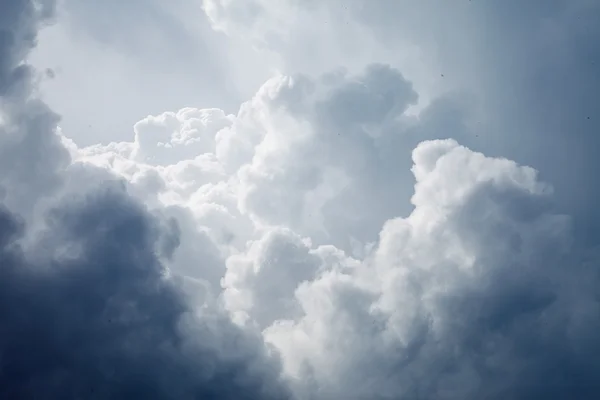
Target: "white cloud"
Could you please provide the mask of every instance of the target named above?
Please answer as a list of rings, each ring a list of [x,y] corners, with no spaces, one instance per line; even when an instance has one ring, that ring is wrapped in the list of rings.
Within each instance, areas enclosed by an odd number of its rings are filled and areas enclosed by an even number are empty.
[[[396,197],[401,190],[408,201],[411,185],[407,171],[400,171],[401,166],[409,166],[410,146],[418,141],[418,133],[410,131],[416,118],[405,115],[406,108],[418,99],[411,86],[398,71],[383,65],[371,65],[361,74],[354,76],[342,72],[325,75],[316,79],[301,75],[291,77],[281,76],[268,81],[252,100],[242,106],[237,116],[227,116],[220,110],[186,110],[149,118],[136,124],[134,142],[84,148],[80,152],[84,159],[107,166],[131,179],[153,169],[165,184],[152,186],[170,199],[178,198],[183,204],[219,182],[227,184],[238,199],[236,208],[252,220],[263,225],[286,225],[304,235],[309,235],[322,244],[333,243],[347,247],[353,239],[363,242],[375,240],[381,223],[407,209]],[[385,147],[396,143],[397,152],[391,152]],[[377,208],[369,207],[377,201],[381,204]],[[162,165],[175,160],[182,160],[170,165]]]
[[[409,398],[419,395],[428,398],[490,398],[562,395],[574,385],[586,385],[585,377],[564,382],[558,390],[545,384],[546,374],[559,380],[564,359],[579,372],[589,362],[574,347],[595,330],[598,307],[591,282],[597,282],[596,274],[586,269],[584,256],[575,246],[570,218],[552,207],[552,187],[539,182],[536,170],[502,158],[491,158],[447,140],[420,141],[440,134],[435,127],[458,128],[447,122],[462,119],[461,109],[445,108],[444,103],[434,103],[417,117],[405,114],[409,104],[417,99],[409,84],[395,69],[375,64],[356,76],[337,72],[317,78],[302,75],[273,78],[218,131],[213,131],[214,144],[203,147],[209,152],[191,159],[212,158],[221,177],[206,172],[189,175],[167,173],[181,163],[158,166],[135,161],[132,153],[116,155],[125,144],[112,144],[100,151],[125,160],[138,169],[152,169],[165,183],[159,190],[159,199],[189,208],[198,225],[221,251],[223,300],[233,319],[246,329],[263,331],[265,340],[282,354],[285,372],[298,398]],[[160,122],[164,138],[184,137],[189,125],[178,123],[168,129]],[[163,146],[152,148],[159,160],[172,150]],[[177,268],[187,265],[198,255],[187,255]],[[206,111],[185,110],[182,114],[205,115]],[[413,182],[407,174],[411,169],[416,183],[411,197]],[[352,217],[361,222],[354,226],[347,222]],[[557,359],[546,352],[554,347]],[[415,209],[405,207],[410,198]],[[223,226],[235,234],[223,234]],[[147,121],[165,121],[165,116]],[[320,217],[311,220],[306,212]],[[459,136],[468,134],[462,126]]]
[[[320,266],[319,258],[313,254],[308,244],[288,230],[280,229],[274,229],[266,232],[259,240],[249,243],[247,253],[233,255],[227,259],[227,272],[223,280],[225,305],[231,311],[245,322],[248,318],[258,323],[262,329],[277,320],[290,318],[297,315],[300,311],[294,296],[295,290],[301,283],[312,279]]]
[[[248,38],[260,37],[285,60],[286,71],[317,74],[344,65],[355,73],[370,62],[384,62],[400,69],[414,84],[421,98],[420,108],[447,92],[455,103],[457,94],[470,99],[468,119],[478,130],[478,140],[465,144],[491,155],[508,157],[524,164],[533,165],[556,187],[556,199],[563,211],[573,213],[576,225],[593,237],[597,237],[600,218],[594,199],[598,196],[595,175],[597,157],[594,150],[597,146],[595,107],[599,100],[597,66],[600,61],[597,18],[600,10],[594,1],[584,0],[523,3],[517,0],[490,3],[483,1],[442,2],[431,0],[417,2],[388,0],[374,1],[355,0],[351,1],[277,1],[263,0],[254,2],[262,11],[236,19],[235,28]],[[233,20],[243,1],[206,0],[221,5],[225,11],[211,18],[222,25]],[[281,26],[283,31],[268,29],[272,26]]]
[[[409,217],[389,220],[382,229],[377,249],[357,267],[351,261],[345,270],[332,267],[313,280],[302,284],[296,291],[296,298],[304,313],[303,317],[274,323],[265,333],[265,337],[282,351],[287,370],[298,379],[299,390],[339,398],[502,398],[511,393],[516,398],[527,398],[526,393],[550,396],[545,380],[555,375],[550,368],[562,368],[564,360],[545,357],[544,349],[553,346],[575,365],[585,366],[585,359],[569,348],[595,330],[598,305],[584,275],[573,279],[572,273],[584,272],[576,257],[572,259],[568,217],[554,214],[541,206],[548,191],[536,179],[534,171],[506,160],[487,158],[447,140],[421,143],[413,153],[416,187],[413,199],[416,208]],[[596,310],[581,319],[575,314],[579,309]],[[577,294],[580,302],[572,303],[574,294],[587,286],[586,292]]]

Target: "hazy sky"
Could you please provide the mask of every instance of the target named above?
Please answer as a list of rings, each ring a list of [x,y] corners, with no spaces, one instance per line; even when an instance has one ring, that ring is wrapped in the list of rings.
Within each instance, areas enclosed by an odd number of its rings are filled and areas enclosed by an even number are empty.
[[[178,0],[172,1],[0,0],[0,399],[262,399],[317,400],[600,399],[600,337],[600,187],[596,173],[600,168],[600,0]]]

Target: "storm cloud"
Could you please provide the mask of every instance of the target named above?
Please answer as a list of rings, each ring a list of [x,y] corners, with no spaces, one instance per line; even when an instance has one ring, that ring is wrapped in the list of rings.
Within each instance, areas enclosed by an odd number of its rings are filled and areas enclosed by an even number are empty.
[[[281,68],[232,114],[218,108],[187,108],[150,115],[136,123],[128,139],[82,147],[57,127],[60,119],[38,98],[35,70],[25,64],[39,28],[53,18],[54,4],[11,0],[2,16],[0,166],[3,205],[0,212],[0,398],[290,399],[305,400],[350,399],[590,399],[599,397],[600,349],[599,252],[596,169],[598,82],[598,6],[594,1],[466,2],[343,1],[204,0],[204,9],[214,28],[277,56]]]
[[[285,391],[279,384],[278,362],[267,355],[262,341],[235,327],[217,306],[192,309],[190,300],[184,295],[181,280],[169,273],[161,260],[170,258],[179,242],[177,225],[162,223],[128,194],[122,184],[89,166],[80,167],[78,173],[88,179],[96,179],[93,190],[79,189],[78,193],[68,193],[76,172],[69,170],[70,156],[57,132],[58,117],[36,96],[34,70],[23,62],[35,43],[37,30],[52,15],[53,3],[10,0],[0,8],[2,107],[2,175],[4,202],[0,211],[0,393],[3,398],[36,398],[59,399],[92,398],[142,398],[155,399],[190,398],[239,399],[286,398]]]

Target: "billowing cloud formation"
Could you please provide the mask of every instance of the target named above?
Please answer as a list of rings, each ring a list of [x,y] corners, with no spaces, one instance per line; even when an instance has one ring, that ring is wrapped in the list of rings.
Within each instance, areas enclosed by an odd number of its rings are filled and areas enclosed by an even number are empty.
[[[547,207],[548,188],[537,182],[535,171],[507,160],[487,158],[449,141],[422,142],[413,153],[416,190],[412,200],[416,208],[409,217],[388,220],[381,233],[377,249],[358,267],[353,260],[325,270],[315,279],[300,285],[295,294],[304,314],[301,318],[275,322],[264,335],[282,350],[287,369],[300,379],[315,381],[316,396],[347,398],[382,398],[472,399],[593,398],[599,388],[593,377],[599,366],[592,355],[600,344],[594,337],[600,316],[597,298],[598,272],[580,259],[573,246],[568,217],[555,214]]]
[[[461,124],[460,115],[456,116],[442,103],[434,103],[419,118],[406,114],[406,109],[417,101],[417,95],[399,71],[386,65],[373,64],[357,75],[338,70],[315,79],[305,75],[276,77],[265,83],[253,99],[242,106],[237,116],[226,115],[220,110],[200,110],[188,109],[147,118],[135,125],[135,141],[83,148],[75,151],[77,157],[118,172],[141,188],[149,190],[143,197],[160,195],[163,199],[189,205],[204,217],[208,203],[223,203],[223,199],[211,199],[222,184],[230,188],[229,213],[242,213],[260,225],[285,225],[321,244],[333,244],[349,249],[353,241],[364,243],[376,240],[380,227],[387,219],[410,212],[409,201],[412,190],[410,171],[410,150],[421,140],[434,136],[439,128],[448,129]],[[199,201],[204,204],[201,208],[189,204]],[[150,178],[155,185],[145,185]],[[169,165],[168,160],[181,160]]]
[[[30,84],[3,96],[5,137],[23,139],[30,131],[45,139],[8,148],[14,158],[36,148],[38,170],[54,178],[40,192],[29,164],[2,173],[6,206],[0,214],[1,280],[0,304],[1,386],[5,397],[128,398],[377,399],[588,399],[600,397],[597,331],[600,323],[597,239],[579,225],[589,209],[564,194],[578,175],[575,169],[550,168],[555,149],[542,158],[527,153],[527,146],[542,142],[537,124],[524,116],[507,123],[510,74],[520,81],[528,68],[518,59],[504,78],[505,89],[484,80],[482,65],[443,71],[455,91],[430,92],[426,102],[394,58],[369,60],[363,66],[321,71],[347,58],[339,57],[304,73],[274,75],[232,116],[219,109],[184,109],[146,118],[135,125],[132,141],[79,147],[55,129],[56,119],[35,97]],[[320,55],[328,44],[349,41],[342,33],[357,26],[372,32],[358,44],[408,32],[411,41],[432,26],[420,45],[436,62],[432,68],[450,66],[447,51],[428,47],[446,32],[432,1],[413,8],[402,2],[316,2],[207,0],[204,7],[216,26],[232,33],[237,29],[277,51],[291,44],[311,44]],[[454,11],[463,26],[496,38],[483,22],[492,9],[464,4]],[[518,24],[526,32],[527,21],[564,21],[564,2],[556,1],[547,9],[525,9]],[[318,31],[326,36],[318,43],[299,26],[307,16],[333,17],[340,6],[345,14]],[[556,190],[532,168],[500,156],[515,155],[518,161],[537,160],[544,178],[558,179]],[[509,127],[521,127],[534,141],[519,148]],[[397,32],[386,20],[399,7],[408,7]],[[45,124],[33,124],[29,108],[36,103]],[[7,71],[18,69],[25,50],[9,50],[15,61]],[[462,37],[458,32],[449,32],[442,45]],[[552,127],[551,139],[565,137],[559,127]],[[574,192],[579,196],[595,192],[594,186]],[[415,16],[431,16],[421,27]],[[462,78],[470,74],[476,83],[465,84]],[[515,103],[538,111],[529,101]],[[37,17],[33,6],[24,15]],[[547,55],[536,41],[529,44]],[[460,69],[465,76],[450,77]]]
[[[177,225],[149,214],[145,207],[137,203],[115,179],[92,166],[72,165],[65,140],[56,134],[57,117],[36,97],[32,69],[22,62],[34,43],[37,29],[52,13],[53,4],[22,0],[10,0],[0,6],[0,73],[2,110],[0,148],[2,163],[0,178],[4,203],[0,209],[0,397],[25,399],[126,398],[168,399],[175,398],[249,399],[286,398],[286,391],[279,383],[278,363],[267,355],[262,340],[237,328],[210,298],[184,295],[184,288],[196,295],[202,285],[173,275],[163,264],[180,243]]]
[[[600,388],[591,378],[599,366],[589,356],[600,344],[594,337],[600,316],[596,292],[598,281],[594,249],[582,247],[570,217],[561,213],[553,202],[554,190],[539,180],[537,172],[507,159],[487,157],[449,140],[422,141],[450,130],[466,141],[476,140],[467,127],[461,104],[449,104],[447,98],[433,103],[415,117],[405,112],[417,96],[398,70],[375,63],[356,76],[339,70],[316,79],[301,75],[274,77],[233,117],[214,110],[187,110],[146,119],[136,130],[135,141],[72,150],[81,162],[90,162],[121,174],[142,197],[189,209],[197,225],[221,251],[226,268],[221,284],[224,304],[239,325],[263,331],[263,338],[281,353],[285,373],[297,398],[400,399],[557,398],[592,398]],[[203,135],[209,125],[218,128],[210,141],[186,143],[179,138]],[[187,146],[201,146],[205,153],[190,158]],[[160,184],[148,187],[141,176],[153,176]],[[168,156],[183,159],[170,166],[161,161]],[[173,174],[184,168],[197,168],[193,174]],[[156,154],[152,160],[136,158],[141,154]],[[145,142],[144,131],[158,140]],[[407,183],[416,178],[413,194]]]
[[[600,5],[594,0],[531,1],[526,4],[517,0],[499,2],[477,1],[444,2],[428,0],[418,2],[389,0],[374,1],[362,0],[288,1],[262,0],[204,0],[205,9],[216,27],[251,38],[258,37],[284,56],[290,64],[309,63],[316,70],[340,63],[367,64],[376,59],[411,69],[427,71],[411,73],[430,98],[441,92],[451,91],[454,98],[458,91],[472,100],[467,119],[477,126],[479,139],[472,145],[490,155],[508,157],[522,163],[535,166],[557,189],[555,197],[562,208],[573,214],[577,227],[597,239],[600,216],[594,200],[599,194],[594,171],[598,170],[597,146],[599,123],[595,113],[600,100],[600,80],[598,72],[600,61]],[[247,4],[253,4],[255,12],[249,13]],[[455,137],[455,132],[437,135]],[[307,47],[296,56],[289,54]],[[419,50],[413,55],[415,45]]]
[[[207,309],[189,310],[178,288],[166,277],[157,252],[158,228],[145,212],[124,194],[113,189],[62,205],[50,213],[47,231],[42,232],[39,242],[23,251],[15,242],[23,229],[19,221],[3,209],[0,229],[2,269],[1,273],[0,308],[2,367],[0,378],[0,392],[4,398],[105,398],[126,399],[133,397],[153,399],[196,398],[232,399],[284,398],[283,392],[277,392],[277,369],[269,367],[260,345],[235,328],[227,318]]]

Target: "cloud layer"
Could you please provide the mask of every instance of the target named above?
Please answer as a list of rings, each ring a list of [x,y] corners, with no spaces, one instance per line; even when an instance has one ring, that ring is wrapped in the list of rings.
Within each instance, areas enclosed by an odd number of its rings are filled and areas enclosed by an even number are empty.
[[[40,27],[53,16],[54,3],[29,0],[12,0],[0,7],[0,200],[0,398],[289,399],[592,399],[600,396],[597,331],[600,327],[597,215],[593,206],[594,122],[587,107],[596,102],[594,71],[582,66],[596,55],[595,27],[587,21],[600,10],[593,2],[554,2],[525,6],[518,13],[512,1],[499,7],[480,3],[435,8],[435,2],[319,2],[206,0],[203,5],[215,28],[244,37],[279,55],[286,65],[294,64],[305,45],[314,44],[314,52],[297,67],[305,72],[275,74],[234,115],[217,108],[188,108],[146,117],[134,125],[131,140],[80,147],[58,128],[59,118],[38,97],[34,70],[25,63]],[[385,53],[412,41],[429,60],[427,73],[403,72],[408,61]],[[484,41],[512,62],[486,49],[480,59],[462,43],[468,29],[481,37],[470,40],[477,52]],[[301,27],[311,18],[331,22],[311,33]],[[423,78],[436,69],[448,86]],[[461,23],[446,24],[441,12],[449,12]],[[511,20],[515,29],[507,39],[502,36]],[[577,95],[586,101],[580,110],[572,104]],[[356,51],[347,46],[353,38],[360,35]],[[373,42],[372,53],[359,47]],[[338,69],[356,55],[357,62]],[[394,14],[407,24],[390,21]],[[578,26],[572,18],[586,15]],[[544,42],[550,32],[557,41]]]

